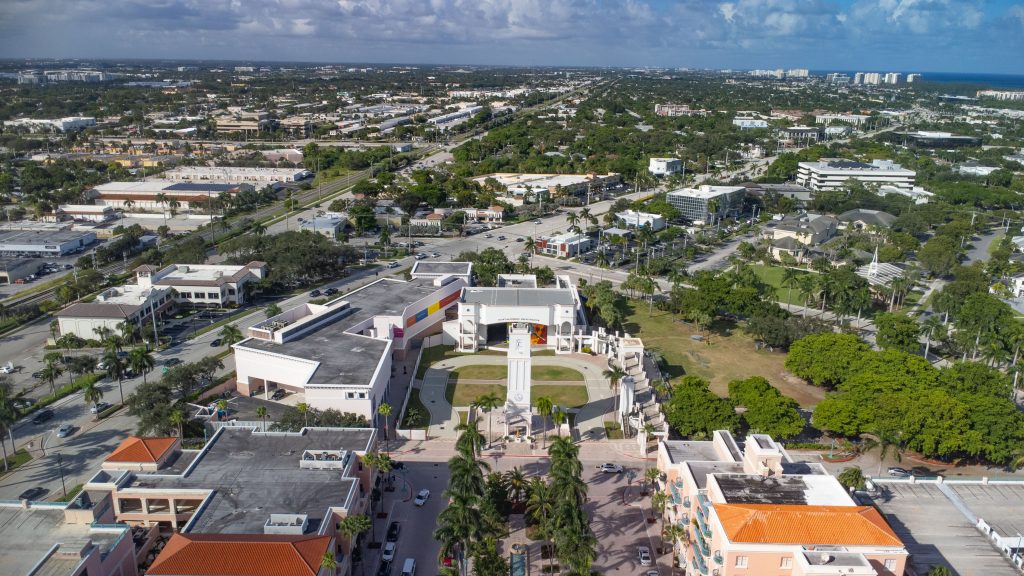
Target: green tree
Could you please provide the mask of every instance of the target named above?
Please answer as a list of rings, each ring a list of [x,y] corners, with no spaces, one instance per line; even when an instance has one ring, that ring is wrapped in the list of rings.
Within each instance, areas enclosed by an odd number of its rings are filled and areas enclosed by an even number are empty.
[[[381,403],[378,407],[377,414],[383,417],[385,434],[384,436],[385,442],[385,450],[388,455],[390,454],[389,449],[389,419],[392,412],[392,407],[387,403]]]
[[[263,431],[267,431],[266,419],[268,414],[266,406],[261,405],[257,407],[255,412],[257,417],[262,419],[263,423]]]
[[[266,317],[269,318],[279,315],[282,311],[279,305],[275,303],[271,303],[265,308],[264,312]]]
[[[223,345],[229,348],[234,344],[239,342],[243,339],[243,335],[241,331],[238,327],[231,324],[226,324],[221,329],[218,334]]]
[[[98,406],[98,404],[103,397],[103,391],[98,387],[94,381],[86,380],[81,388],[83,395],[83,399],[86,404],[90,404],[94,406]]]
[[[554,405],[550,397],[542,396],[536,399],[534,403],[539,415],[543,418],[543,448],[546,449],[547,445],[546,437],[547,429],[547,420],[551,417]]]
[[[902,314],[892,313],[881,313],[876,316],[874,321],[877,328],[876,341],[881,348],[888,349],[893,349],[909,353],[916,353],[920,348],[918,337],[921,328],[916,321]]]
[[[719,397],[709,390],[707,381],[693,376],[685,376],[672,389],[672,397],[664,406],[667,420],[677,433],[685,437],[708,438],[716,430],[722,429],[734,431],[738,428],[739,419],[731,403],[727,400]]]
[[[936,276],[944,276],[950,273],[958,262],[960,253],[958,241],[948,236],[935,236],[924,244],[918,252],[917,257],[924,269]]]
[[[167,435],[175,428],[171,414],[177,410],[176,404],[167,400],[174,397],[173,388],[162,381],[142,383],[123,402],[128,408],[128,414],[138,418],[137,431],[139,436],[162,435]]]
[[[866,481],[862,471],[859,467],[854,466],[843,469],[837,476],[839,483],[849,490],[864,490],[866,486]]]
[[[761,377],[752,377],[747,379],[731,381],[729,385],[729,394],[735,404],[747,407],[742,417],[752,432],[764,433],[782,439],[792,438],[800,434],[805,427],[805,422],[799,411],[799,407],[794,399],[784,396],[765,379]]]
[[[817,386],[833,387],[847,378],[859,360],[870,349],[857,336],[848,334],[823,333],[810,335],[796,342],[791,346],[785,362],[786,368],[798,376]]]
[[[154,369],[155,365],[155,361],[152,355],[146,348],[140,347],[136,347],[131,350],[127,359],[127,366],[134,372],[142,375],[145,383],[147,373]]]

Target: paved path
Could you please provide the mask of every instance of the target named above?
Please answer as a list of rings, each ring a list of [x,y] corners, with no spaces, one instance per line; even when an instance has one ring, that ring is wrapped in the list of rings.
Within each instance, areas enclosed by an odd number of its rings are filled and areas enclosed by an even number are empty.
[[[450,372],[455,368],[472,365],[504,365],[508,362],[504,356],[473,354],[442,360],[426,370],[421,386],[420,397],[430,412],[431,418],[429,438],[455,438],[458,434],[453,430],[459,422],[458,412],[445,398],[445,390]],[[581,432],[598,430],[603,438],[605,415],[613,409],[613,395],[603,374],[605,369],[603,357],[577,354],[552,356],[535,356],[531,359],[534,366],[562,366],[580,371],[584,375],[589,401],[579,412],[576,429]],[[495,425],[500,431],[504,422],[500,412],[495,417]]]

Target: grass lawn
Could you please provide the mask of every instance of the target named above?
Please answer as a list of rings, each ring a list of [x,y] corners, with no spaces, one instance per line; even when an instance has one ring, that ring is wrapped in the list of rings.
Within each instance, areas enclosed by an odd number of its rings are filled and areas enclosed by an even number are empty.
[[[803,306],[804,302],[795,286],[792,290],[791,300],[789,299],[790,289],[782,286],[782,277],[785,269],[781,267],[769,267],[762,265],[751,265],[750,268],[760,280],[775,288],[777,301],[781,304],[789,303]],[[796,275],[801,276],[812,273],[806,272],[798,271]]]
[[[531,390],[531,398],[535,399],[544,396],[550,398],[555,405],[570,407],[577,407],[585,405],[589,399],[585,385],[532,385]],[[461,384],[453,382],[449,382],[446,387],[445,395],[447,400],[454,406],[470,406],[477,397],[487,394],[494,394],[503,399],[506,397],[506,386],[502,384]]]
[[[410,394],[406,408],[405,416],[401,425],[406,429],[412,429],[425,428],[429,423],[430,418],[428,409],[419,398],[419,388],[413,388],[410,392]],[[409,412],[413,412],[412,416]]]
[[[67,495],[61,498],[57,499],[57,502],[69,502],[75,498],[81,491],[83,487],[83,484],[78,484],[70,489],[67,494]]]
[[[10,472],[17,468],[32,460],[31,455],[25,450],[23,449],[18,451],[14,454],[8,454],[7,463]]]
[[[505,380],[507,376],[507,365],[472,365],[453,369],[451,380],[456,382],[460,380]],[[584,378],[583,374],[574,369],[558,366],[542,366],[534,365],[531,370],[531,379],[536,382],[551,381],[560,381],[583,382]]]
[[[494,394],[501,398],[505,398],[506,394],[506,386],[502,384],[460,384],[450,381],[446,386],[445,396],[449,403],[456,407],[465,406],[469,406],[475,400],[481,396],[488,394]]]
[[[710,337],[710,343],[692,340],[691,336],[699,333],[694,325],[677,320],[671,313],[658,311],[649,317],[646,306],[639,306],[627,316],[624,323],[626,331],[642,339],[646,347],[660,351],[669,365],[669,376],[677,378],[685,374],[701,377],[709,381],[714,392],[725,397],[729,381],[756,376],[763,376],[783,394],[795,399],[802,407],[814,406],[826,395],[824,390],[807,384],[787,371],[784,366],[785,353],[755,350],[753,339],[732,323],[716,323]]]

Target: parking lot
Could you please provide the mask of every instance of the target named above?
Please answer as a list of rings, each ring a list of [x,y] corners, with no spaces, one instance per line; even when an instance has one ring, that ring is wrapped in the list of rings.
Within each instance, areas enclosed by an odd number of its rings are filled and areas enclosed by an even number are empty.
[[[881,483],[879,495],[873,499],[895,532],[906,545],[918,573],[925,573],[932,565],[945,565],[962,576],[1011,576],[1016,574],[1009,564],[934,483]],[[987,493],[982,497],[992,505],[999,506],[994,500],[999,493],[988,493],[988,487],[976,486],[970,491],[980,497],[979,489]],[[1015,506],[1019,512],[1020,502],[1004,498],[1003,503],[1011,508],[1007,513],[1011,515]],[[957,492],[964,487],[955,487]]]

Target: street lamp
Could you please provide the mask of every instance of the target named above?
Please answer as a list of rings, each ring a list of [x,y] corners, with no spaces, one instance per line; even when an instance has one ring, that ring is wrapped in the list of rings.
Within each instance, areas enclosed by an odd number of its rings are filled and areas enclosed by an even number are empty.
[[[62,464],[62,455],[60,452],[56,452],[57,460],[61,479],[63,495],[66,499],[67,493],[64,474]]]

